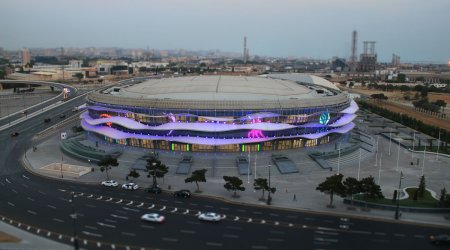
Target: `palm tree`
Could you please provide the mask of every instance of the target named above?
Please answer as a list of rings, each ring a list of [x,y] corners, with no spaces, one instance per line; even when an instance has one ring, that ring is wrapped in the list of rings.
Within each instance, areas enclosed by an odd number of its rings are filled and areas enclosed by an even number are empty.
[[[108,155],[108,156],[99,161],[97,164],[100,168],[101,172],[102,172],[106,171],[107,179],[108,180],[110,179],[109,176],[108,170],[110,170],[112,166],[118,166],[119,164],[116,158],[111,157],[113,156]]]

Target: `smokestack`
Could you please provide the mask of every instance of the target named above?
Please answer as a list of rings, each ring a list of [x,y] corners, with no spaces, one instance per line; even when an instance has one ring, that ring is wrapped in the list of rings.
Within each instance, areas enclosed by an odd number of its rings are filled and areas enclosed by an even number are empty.
[[[243,62],[246,63],[247,63],[248,56],[247,52],[248,54],[247,43],[247,39],[245,35],[244,37],[244,41],[243,56]]]
[[[352,52],[350,60],[350,70],[351,72],[355,72],[356,71],[357,55],[357,32],[355,29],[352,33]]]

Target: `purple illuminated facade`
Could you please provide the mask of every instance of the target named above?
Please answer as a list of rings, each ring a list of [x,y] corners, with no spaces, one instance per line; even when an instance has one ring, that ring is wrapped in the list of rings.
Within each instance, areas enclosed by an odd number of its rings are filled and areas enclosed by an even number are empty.
[[[322,86],[306,89],[302,84],[285,81],[277,81],[272,85],[266,80],[254,77],[248,80],[253,87],[264,86],[268,89],[281,84],[293,88],[301,88],[305,101],[296,96],[285,98],[285,92],[280,92],[279,97],[263,93],[256,93],[248,87],[244,90],[250,92],[248,101],[242,98],[232,99],[218,98],[217,94],[210,98],[209,93],[198,95],[198,100],[195,100],[195,95],[187,97],[176,95],[166,98],[166,90],[154,89],[157,93],[143,100],[132,96],[134,87],[124,90],[122,95],[113,95],[107,91],[93,93],[88,96],[87,109],[81,116],[81,124],[84,129],[110,142],[139,147],[179,151],[229,152],[247,151],[280,150],[313,146],[329,142],[341,134],[348,133],[354,126],[355,113],[358,109],[357,104],[340,91]],[[199,85],[215,84],[220,93],[219,86],[215,78],[201,79]],[[234,77],[228,77],[223,85],[227,87],[233,84]],[[139,88],[145,89],[146,84],[158,85],[150,81]],[[176,85],[180,86],[182,79],[177,79]],[[170,86],[171,80],[164,83]],[[170,91],[178,92],[172,87]]]

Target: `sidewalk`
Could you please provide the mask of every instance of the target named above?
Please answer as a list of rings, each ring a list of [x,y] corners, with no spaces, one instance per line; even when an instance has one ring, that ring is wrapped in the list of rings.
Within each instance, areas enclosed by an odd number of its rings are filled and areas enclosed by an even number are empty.
[[[348,205],[343,204],[342,198],[335,196],[334,208],[327,208],[330,196],[315,190],[316,186],[334,172],[322,169],[311,159],[307,155],[307,150],[293,152],[284,151],[296,164],[301,172],[294,174],[281,175],[275,166],[271,165],[271,184],[278,189],[272,196],[272,207],[314,212],[336,213],[348,217],[354,216],[368,218],[373,218],[394,221],[394,211],[378,210],[373,209],[366,211],[360,209],[350,210]],[[243,180],[246,190],[238,193],[240,198],[233,198],[232,193],[225,190],[223,186],[224,182],[222,176],[227,175],[238,176],[235,158],[240,153],[219,153],[215,154],[195,153],[190,152],[194,160],[190,173],[195,170],[205,168],[209,170],[206,175],[207,183],[199,183],[202,194],[226,200],[231,202],[244,203],[269,207],[265,203],[258,200],[261,196],[261,191],[254,192],[253,183],[254,178],[268,178],[268,168],[271,152],[259,152],[255,163],[255,155],[250,155],[250,163],[252,174],[239,176]],[[62,163],[90,167],[94,167],[95,171],[82,176],[76,179],[64,176],[64,180],[82,182],[97,185],[106,178],[106,173],[100,171],[98,166],[77,160],[63,154],[59,147],[59,135],[53,135],[45,141],[39,144],[36,151],[29,149],[24,157],[24,162],[30,170],[40,174],[38,168],[53,163]],[[389,157],[397,157],[397,148],[394,155],[388,156],[388,152],[384,152],[383,159],[386,165],[381,172],[378,166],[374,166],[374,156],[361,163],[361,178],[371,175],[377,179],[379,173],[382,190],[386,197],[391,197],[398,184],[398,173],[394,162],[389,164]],[[169,170],[164,179],[159,179],[158,184],[164,189],[176,190],[181,189],[188,189],[192,191],[196,189],[195,183],[185,183],[184,181],[189,175],[175,175],[176,165],[182,156],[182,152],[164,151],[159,151],[160,160],[168,166]],[[109,171],[110,178],[117,180],[120,184],[125,183],[129,169],[137,159],[149,153],[149,149],[129,148],[124,148],[124,152],[119,158],[119,166]],[[428,179],[427,187],[439,192],[438,188],[448,184],[448,167],[450,163],[450,159],[443,159],[438,164],[434,163],[434,167],[426,172]],[[444,219],[445,214],[427,214],[402,212],[401,221],[436,225],[450,227],[450,221]],[[416,177],[420,172],[420,168],[406,166],[411,153],[405,150],[401,150],[405,163],[402,169],[405,176],[403,187],[417,185]],[[147,178],[145,172],[140,172],[140,177],[134,180],[141,187],[149,187],[152,178]],[[350,176],[356,177],[357,163],[355,167],[342,167],[341,172],[345,177]],[[103,149],[122,146],[107,144],[99,140],[99,147]],[[439,178],[439,183],[430,183],[430,178]],[[57,174],[49,177],[61,179],[61,175]],[[380,144],[380,153],[387,149]],[[85,143],[95,145],[94,141],[82,141]],[[434,161],[435,156],[430,156],[430,161]],[[379,143],[383,143],[381,137]]]

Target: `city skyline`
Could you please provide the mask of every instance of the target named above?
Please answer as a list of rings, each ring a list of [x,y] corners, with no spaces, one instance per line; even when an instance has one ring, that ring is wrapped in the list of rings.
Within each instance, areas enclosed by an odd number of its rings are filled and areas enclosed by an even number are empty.
[[[0,12],[0,22],[9,24],[1,27],[0,47],[9,50],[40,47],[46,48],[59,47],[101,47],[146,48],[161,50],[215,50],[242,53],[243,37],[246,36],[250,56],[257,55],[265,56],[327,59],[336,56],[349,59],[351,52],[351,31],[358,30],[358,56],[362,51],[362,41],[376,41],[376,51],[380,61],[389,62],[393,53],[399,55],[403,61],[445,63],[450,60],[450,33],[443,31],[450,18],[447,14],[450,3],[442,0],[435,0],[427,2],[399,0],[394,3],[387,1],[364,1],[346,0],[336,3],[330,0],[310,1],[290,1],[276,2],[271,0],[238,2],[234,0],[212,4],[204,0],[156,2],[138,1],[125,5],[119,1],[97,2],[86,1],[66,2],[62,3],[54,0],[45,0],[38,3],[24,0],[14,1],[6,0]]]

